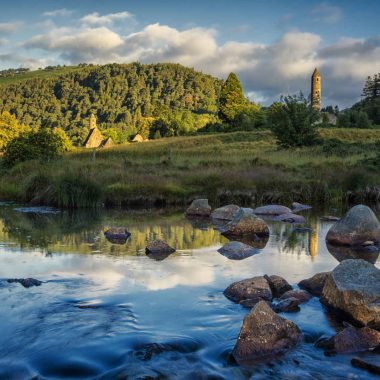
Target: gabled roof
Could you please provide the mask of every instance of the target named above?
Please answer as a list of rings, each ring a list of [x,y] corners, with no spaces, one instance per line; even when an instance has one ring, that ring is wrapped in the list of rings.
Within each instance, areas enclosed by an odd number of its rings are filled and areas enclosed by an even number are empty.
[[[93,147],[98,147],[104,139],[104,138],[100,131],[97,127],[91,129],[83,145],[86,147],[90,148]]]

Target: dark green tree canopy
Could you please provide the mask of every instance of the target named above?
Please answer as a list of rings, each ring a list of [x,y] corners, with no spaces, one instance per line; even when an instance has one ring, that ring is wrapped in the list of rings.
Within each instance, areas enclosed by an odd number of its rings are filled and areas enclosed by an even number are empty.
[[[219,116],[222,121],[229,123],[233,122],[236,118],[243,110],[247,103],[247,101],[244,95],[242,86],[238,78],[235,73],[231,72],[228,77],[226,81],[222,87],[221,94],[219,102]]]

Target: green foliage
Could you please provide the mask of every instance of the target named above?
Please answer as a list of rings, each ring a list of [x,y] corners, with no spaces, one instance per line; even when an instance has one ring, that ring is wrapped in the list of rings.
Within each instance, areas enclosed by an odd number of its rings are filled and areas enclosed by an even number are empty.
[[[353,111],[363,112],[367,115],[369,120],[374,124],[380,126],[380,97],[375,97],[377,98],[373,98],[365,99],[355,104],[351,109]]]
[[[61,129],[52,131],[48,129],[40,129],[42,130],[28,132],[15,138],[8,143],[5,148],[3,162],[6,167],[10,167],[20,162],[36,159],[46,160],[50,160],[57,157],[59,154],[68,150],[70,146],[70,141]]]
[[[223,86],[221,91],[221,95],[219,101],[219,116],[221,120],[228,123],[232,123],[236,118],[243,110],[247,102],[246,98],[245,98],[241,84],[238,78],[235,73],[230,73],[226,81]]]
[[[372,125],[370,121],[366,112],[360,110],[353,109],[349,110],[348,110],[343,113],[342,112],[338,118],[337,125],[337,127],[346,128],[356,128],[367,129],[372,127]]]
[[[317,122],[319,118],[319,113],[313,109],[303,95],[300,93],[299,95],[287,96],[283,98],[281,103],[274,103],[269,110],[269,120],[272,132],[275,134],[278,144],[284,147],[294,147],[309,146],[314,144],[318,141]]]
[[[31,129],[26,126],[19,123],[15,116],[6,111],[5,111],[0,114],[0,152],[4,150],[4,148],[9,141],[18,136],[29,131]]]
[[[163,118],[171,123],[175,115],[178,124],[173,123],[171,127],[177,129],[182,127],[178,120],[184,114],[185,124],[189,116],[195,120],[216,114],[218,107],[218,102],[222,81],[178,64],[155,64],[147,65],[133,63],[131,64],[112,64],[101,66],[82,65],[68,68],[52,68],[17,75],[18,80],[1,85],[7,78],[0,79],[0,112],[7,111],[14,113],[20,122],[34,128],[44,127],[52,129],[58,127],[64,130],[75,145],[81,145],[88,133],[88,119],[92,112],[96,115],[99,129],[106,135],[109,128],[114,130],[107,135],[115,138],[115,142],[126,142],[130,136],[139,132],[145,137],[149,135],[153,117],[155,119]],[[190,129],[186,126],[174,134],[183,134]],[[192,122],[190,130],[196,129],[198,125]]]

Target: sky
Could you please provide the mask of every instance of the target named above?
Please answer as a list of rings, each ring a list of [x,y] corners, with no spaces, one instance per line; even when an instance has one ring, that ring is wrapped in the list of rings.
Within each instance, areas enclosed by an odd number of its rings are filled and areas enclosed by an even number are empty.
[[[143,63],[170,62],[180,63],[220,78],[226,78],[232,70],[241,79],[245,93],[251,100],[267,105],[279,99],[281,95],[293,94],[301,90],[308,96],[310,92],[310,77],[315,67],[319,67],[322,77],[322,105],[337,105],[341,108],[347,107],[359,100],[366,77],[380,71],[380,0],[313,1],[295,0],[159,0],[0,0],[0,69],[27,67],[34,69],[51,65],[76,64],[84,62],[102,64],[115,62],[124,63],[139,61]]]

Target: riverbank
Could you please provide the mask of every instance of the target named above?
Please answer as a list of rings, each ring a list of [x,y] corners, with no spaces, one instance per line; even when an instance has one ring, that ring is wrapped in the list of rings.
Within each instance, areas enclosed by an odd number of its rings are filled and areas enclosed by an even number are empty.
[[[213,206],[232,202],[244,205],[272,202],[288,203],[295,201],[319,203],[344,202],[352,199],[359,200],[376,201],[380,194],[380,175],[377,169],[380,158],[380,130],[324,129],[319,132],[324,141],[317,146],[295,149],[279,149],[272,134],[268,131],[246,132],[167,138],[143,143],[119,145],[112,148],[97,151],[95,157],[92,151],[79,149],[51,162],[29,161],[1,173],[0,199],[71,208],[90,207],[103,204],[110,207],[184,205],[197,196],[208,198]]]

